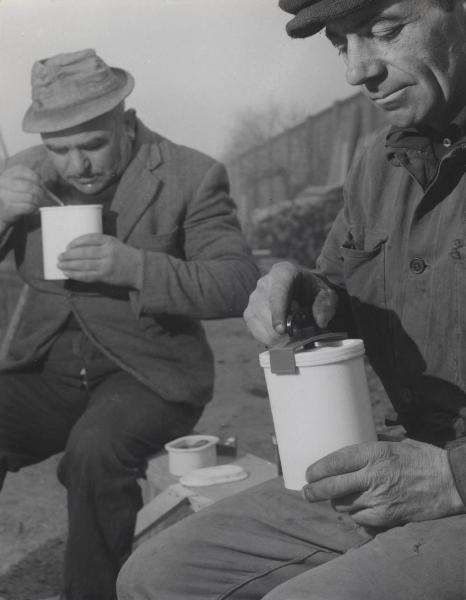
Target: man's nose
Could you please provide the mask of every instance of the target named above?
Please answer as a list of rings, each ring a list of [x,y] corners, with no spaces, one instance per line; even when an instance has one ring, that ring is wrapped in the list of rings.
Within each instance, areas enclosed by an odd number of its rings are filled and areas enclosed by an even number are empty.
[[[69,154],[68,169],[69,173],[74,175],[78,175],[85,172],[89,169],[90,165],[90,161],[84,153],[80,151],[74,151]]]
[[[346,76],[347,82],[351,85],[361,85],[366,83],[370,80],[382,75],[385,68],[382,60],[374,54],[373,50],[367,41],[355,40],[348,41],[346,60]]]

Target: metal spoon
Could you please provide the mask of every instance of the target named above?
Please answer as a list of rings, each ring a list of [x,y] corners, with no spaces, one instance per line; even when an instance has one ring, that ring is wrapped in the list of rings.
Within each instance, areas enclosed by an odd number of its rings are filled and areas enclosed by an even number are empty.
[[[43,184],[41,184],[41,188],[53,202],[57,204],[57,205],[64,206],[64,203],[52,192]]]

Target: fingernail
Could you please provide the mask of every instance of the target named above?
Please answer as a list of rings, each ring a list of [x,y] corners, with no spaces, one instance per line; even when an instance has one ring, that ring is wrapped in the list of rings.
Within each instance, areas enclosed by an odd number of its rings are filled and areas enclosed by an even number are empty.
[[[274,324],[274,328],[277,333],[281,334],[285,333],[285,327],[283,323],[284,322],[278,322]]]

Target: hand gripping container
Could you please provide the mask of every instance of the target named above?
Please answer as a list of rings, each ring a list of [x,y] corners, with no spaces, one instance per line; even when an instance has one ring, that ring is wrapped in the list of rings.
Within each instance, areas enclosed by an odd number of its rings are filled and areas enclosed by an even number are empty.
[[[269,350],[260,354],[259,359],[264,371],[286,489],[299,490],[306,484],[305,475],[307,467],[324,456],[345,446],[377,439],[372,413],[363,358],[365,349],[361,339],[338,339],[331,341],[314,341],[315,346],[309,349],[302,343]]]

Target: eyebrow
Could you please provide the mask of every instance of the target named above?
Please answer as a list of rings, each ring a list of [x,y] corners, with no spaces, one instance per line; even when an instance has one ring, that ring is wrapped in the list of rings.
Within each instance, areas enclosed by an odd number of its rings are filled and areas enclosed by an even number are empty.
[[[377,14],[373,15],[369,15],[361,18],[357,23],[352,26],[352,30],[355,31],[368,27],[372,26],[377,23],[387,21],[391,21],[397,18],[399,18],[392,15]],[[325,29],[325,35],[333,44],[333,40],[341,38],[343,34],[340,34],[336,32],[332,32],[328,24]]]
[[[100,136],[78,144],[75,146],[80,149],[87,149],[91,147],[97,147],[104,144],[109,140],[104,136]],[[70,147],[66,144],[61,145],[60,143],[56,143],[48,141],[43,142],[47,148],[53,151],[60,150],[65,150]]]

